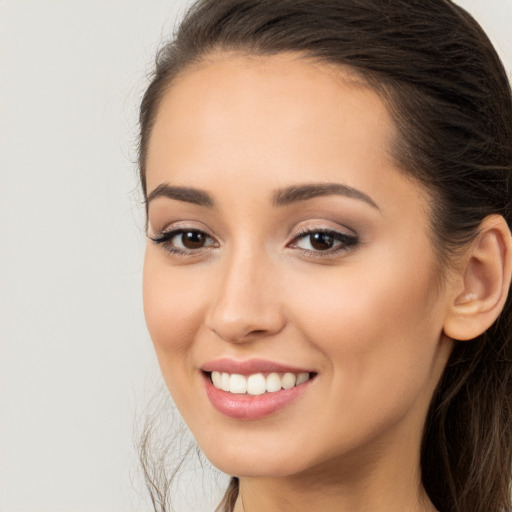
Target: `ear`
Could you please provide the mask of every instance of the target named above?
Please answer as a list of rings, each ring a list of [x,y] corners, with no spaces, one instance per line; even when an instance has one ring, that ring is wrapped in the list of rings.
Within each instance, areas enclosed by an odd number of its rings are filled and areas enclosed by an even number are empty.
[[[464,254],[454,282],[453,292],[445,319],[444,326],[444,333],[449,337],[455,340],[469,340],[478,336],[491,326],[499,315],[503,308],[510,288],[512,269],[512,240],[511,233],[504,218],[498,215],[492,215],[485,218],[480,226],[478,235]]]

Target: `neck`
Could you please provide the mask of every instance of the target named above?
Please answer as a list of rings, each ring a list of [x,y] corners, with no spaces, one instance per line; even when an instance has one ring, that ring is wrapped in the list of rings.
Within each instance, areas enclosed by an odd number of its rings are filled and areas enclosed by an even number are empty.
[[[380,487],[376,493],[371,487],[363,484],[358,488],[352,485],[343,486],[323,485],[317,481],[309,484],[304,480],[295,482],[290,479],[241,479],[239,493],[233,512],[251,512],[265,510],[265,512],[310,512],[316,510],[336,512],[435,512],[436,510],[421,486],[411,487],[405,489],[398,486],[391,486],[387,488]]]

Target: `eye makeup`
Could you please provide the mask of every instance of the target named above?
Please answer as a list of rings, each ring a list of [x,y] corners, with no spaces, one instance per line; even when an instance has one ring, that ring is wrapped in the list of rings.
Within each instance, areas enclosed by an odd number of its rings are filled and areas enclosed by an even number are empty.
[[[300,250],[305,255],[317,258],[328,257],[332,257],[356,247],[359,242],[358,236],[330,228],[320,227],[302,227],[292,235],[292,240],[288,245],[288,247]]]
[[[219,244],[213,238],[203,231],[196,228],[176,228],[149,237],[154,243],[160,246],[165,250],[173,255],[184,256],[194,255],[203,250],[209,248],[218,248]]]
[[[312,226],[314,227],[303,227],[292,234],[291,241],[285,246],[291,249],[300,251],[305,256],[317,258],[336,256],[357,246],[359,241],[358,236],[329,228]],[[178,227],[160,233],[154,236],[149,236],[150,240],[171,254],[179,256],[194,256],[202,253],[206,250],[216,249],[220,247],[220,243],[204,231],[193,227]]]

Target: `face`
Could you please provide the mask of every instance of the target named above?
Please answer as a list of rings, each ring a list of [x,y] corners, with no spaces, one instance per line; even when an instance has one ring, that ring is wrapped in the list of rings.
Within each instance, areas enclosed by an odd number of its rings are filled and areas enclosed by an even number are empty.
[[[447,300],[435,274],[435,258],[429,235],[428,196],[421,186],[398,169],[389,151],[395,134],[391,118],[380,98],[347,72],[292,55],[257,57],[219,55],[180,76],[162,100],[150,140],[147,163],[148,239],[144,271],[144,312],[164,378],[177,406],[207,457],[221,470],[236,476],[282,476],[302,474],[332,465],[352,468],[373,458],[385,463],[417,456],[426,410],[449,354],[449,342],[441,335]]]

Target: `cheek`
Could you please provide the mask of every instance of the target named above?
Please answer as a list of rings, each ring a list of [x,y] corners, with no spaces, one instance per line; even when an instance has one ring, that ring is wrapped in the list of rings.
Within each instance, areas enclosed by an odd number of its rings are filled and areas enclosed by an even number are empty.
[[[201,412],[205,406],[197,408],[197,402],[190,400],[191,393],[195,396],[202,396],[201,388],[192,359],[194,340],[201,325],[204,315],[204,309],[200,299],[205,296],[205,282],[204,278],[190,279],[190,274],[185,271],[185,267],[171,267],[166,260],[166,255],[152,247],[148,247],[144,261],[143,290],[144,311],[147,325],[154,347],[163,378],[179,411],[188,423],[195,425],[197,431],[209,432],[209,427],[204,416]]]
[[[340,385],[358,384],[353,389],[368,396],[383,389],[383,381],[388,386],[419,388],[428,381],[436,355],[436,349],[442,330],[442,319],[441,310],[436,303],[436,290],[431,278],[431,262],[417,254],[410,254],[406,266],[396,256],[396,251],[387,252],[380,250],[378,259],[368,253],[368,258],[354,259],[354,263],[330,269],[319,277],[300,280],[290,294],[290,301],[295,301],[294,311],[302,311],[301,315],[296,315],[297,322],[312,344],[327,356],[325,360]]]
[[[406,416],[419,430],[439,376],[438,366],[439,360],[438,346],[440,331],[432,288],[424,267],[422,272],[403,271],[390,274],[378,270],[342,272],[337,280],[332,275],[321,284],[317,280],[304,290],[295,290],[294,297],[302,296],[307,303],[301,305],[300,310],[305,312],[297,322],[310,343],[323,353],[325,383],[324,388],[325,406],[315,419],[313,428],[323,429],[342,450],[387,430]],[[294,307],[299,308],[298,299]]]
[[[183,367],[183,358],[189,354],[194,337],[201,323],[203,316],[203,310],[200,298],[204,296],[204,288],[202,279],[190,279],[185,272],[178,267],[171,267],[165,263],[165,255],[158,254],[158,250],[148,248],[145,255],[143,281],[143,291],[144,311],[148,329],[161,365],[163,364]],[[163,359],[166,354],[173,357]]]

